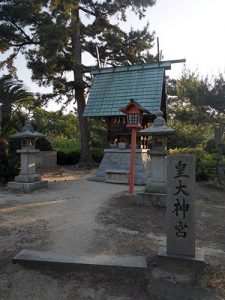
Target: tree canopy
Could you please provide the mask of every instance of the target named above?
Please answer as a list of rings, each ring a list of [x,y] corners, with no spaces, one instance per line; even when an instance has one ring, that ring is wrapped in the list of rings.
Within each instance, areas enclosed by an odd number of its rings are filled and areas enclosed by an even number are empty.
[[[90,162],[88,120],[82,116],[85,105],[85,90],[90,86],[89,76],[84,76],[88,69],[82,62],[82,53],[86,52],[97,59],[96,45],[99,50],[101,63],[114,64],[122,65],[128,62],[132,64],[142,62],[143,58],[148,62],[155,59],[149,52],[153,44],[154,34],[149,32],[148,23],[143,29],[137,30],[132,29],[128,32],[123,31],[120,26],[120,21],[126,21],[126,14],[130,9],[142,19],[145,15],[146,9],[154,5],[156,0],[105,0],[100,1],[90,0],[19,0],[3,0],[0,5],[0,51],[9,54],[5,61],[1,62],[1,66],[7,66],[10,72],[16,72],[14,61],[19,53],[25,54],[28,68],[32,70],[32,79],[43,85],[53,85],[53,94],[60,102],[63,94],[67,96],[67,101],[77,101],[77,109],[81,133],[81,161]]]
[[[30,103],[33,103],[30,105],[35,105],[36,100],[33,98],[32,94],[28,92],[21,81],[16,80],[10,75],[3,75],[0,79],[0,121],[1,119],[0,126],[0,166],[8,166],[8,137],[11,132],[17,125],[18,118],[12,118],[13,113],[19,109],[19,114],[21,117],[21,107],[29,107]]]
[[[207,77],[200,77],[197,73],[185,70],[180,78],[176,80],[172,79],[168,80],[168,104],[169,120],[170,126],[174,128],[176,132],[171,143],[173,147],[196,147],[198,144],[204,147],[209,143],[213,142],[214,129],[219,124],[223,126],[225,123],[225,79],[222,73],[210,79]]]
[[[179,120],[194,124],[197,123],[201,124],[208,123],[225,123],[225,79],[223,74],[218,74],[220,75],[213,77],[210,81],[209,77],[201,77],[197,74],[189,71],[185,71],[182,75],[180,79],[176,80],[169,80],[169,86],[168,91],[170,95],[169,101],[170,113],[171,117],[174,117]]]

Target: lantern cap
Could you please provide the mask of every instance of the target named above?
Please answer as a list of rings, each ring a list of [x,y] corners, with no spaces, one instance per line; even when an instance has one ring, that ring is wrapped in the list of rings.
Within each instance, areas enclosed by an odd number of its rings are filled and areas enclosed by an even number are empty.
[[[142,130],[138,132],[142,135],[168,135],[173,133],[174,131],[173,129],[167,126],[164,118],[163,117],[163,113],[162,111],[158,111],[156,114],[157,117],[156,118],[153,123],[153,125],[143,130]]]
[[[44,137],[45,135],[41,133],[34,131],[30,120],[26,120],[25,123],[20,132],[10,135],[10,138],[25,139],[25,138],[30,139],[34,139]]]

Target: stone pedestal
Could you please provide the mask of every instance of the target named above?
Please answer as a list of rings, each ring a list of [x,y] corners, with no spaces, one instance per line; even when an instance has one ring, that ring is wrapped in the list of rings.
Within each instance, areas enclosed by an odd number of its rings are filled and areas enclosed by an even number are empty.
[[[8,188],[11,189],[19,191],[26,192],[32,191],[37,189],[44,188],[48,187],[48,181],[41,181],[41,177],[40,175],[36,173],[36,154],[40,151],[36,149],[26,148],[21,148],[23,149],[16,151],[21,154],[21,170],[20,175],[19,175],[15,177],[15,181],[11,182],[8,183]]]
[[[107,181],[107,173],[112,173],[116,176],[117,180],[115,182],[116,183],[128,183],[128,178],[126,182],[124,181],[124,177],[122,178],[121,175],[129,173],[130,167],[130,160],[131,150],[129,149],[121,150],[117,148],[115,149],[104,149],[104,156],[95,176],[92,180],[99,181]],[[147,149],[136,149],[135,160],[135,176],[134,180],[135,184],[144,185],[149,177],[149,170],[150,158],[147,153]],[[118,180],[119,176],[123,179],[119,182]]]
[[[150,171],[151,177],[146,183],[145,192],[150,193],[155,193],[166,194],[166,183],[167,175],[166,160],[166,156],[167,152],[165,151],[153,151],[149,150],[149,153],[151,158]]]
[[[155,206],[162,207],[166,208],[166,194],[167,176],[166,159],[167,151],[157,151],[149,150],[149,153],[151,158],[150,169],[150,177],[147,181],[146,184],[145,191],[138,194],[138,203],[147,206]]]
[[[25,183],[13,181],[14,182],[8,182],[8,183],[7,187],[12,190],[14,190],[20,192],[30,192],[38,189],[47,188],[48,186],[48,181],[38,181],[29,183]]]

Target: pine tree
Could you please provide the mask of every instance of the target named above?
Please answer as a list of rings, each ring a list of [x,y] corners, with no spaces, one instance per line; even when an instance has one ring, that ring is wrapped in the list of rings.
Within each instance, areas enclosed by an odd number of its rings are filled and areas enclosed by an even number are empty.
[[[32,70],[32,78],[40,84],[46,86],[53,84],[53,94],[57,101],[62,101],[64,95],[68,96],[66,103],[76,100],[81,134],[81,152],[80,165],[90,166],[92,162],[89,142],[90,138],[87,118],[83,117],[83,113],[85,106],[85,92],[90,83],[87,73],[89,69],[82,64],[81,54],[85,51],[97,59],[96,45],[99,49],[101,63],[107,61],[109,65],[115,63],[122,66],[127,60],[133,64],[142,62],[143,58],[148,62],[154,61],[154,57],[148,52],[152,47],[154,34],[149,32],[148,24],[141,30],[131,30],[127,32],[123,31],[115,21],[126,21],[126,16],[129,9],[138,15],[140,19],[144,17],[147,8],[155,5],[155,0],[104,0],[100,1],[90,0],[79,1],[75,0],[2,0],[0,6],[0,52],[5,53],[10,53],[6,60],[1,62],[1,66],[7,66],[11,74],[16,72],[13,62],[19,53],[25,54],[28,68]],[[72,71],[73,79],[68,81],[68,75]]]

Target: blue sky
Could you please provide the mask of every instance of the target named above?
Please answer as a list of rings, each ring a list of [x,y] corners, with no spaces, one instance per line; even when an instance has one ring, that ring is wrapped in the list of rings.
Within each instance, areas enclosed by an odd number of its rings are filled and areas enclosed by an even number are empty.
[[[164,60],[186,58],[186,67],[192,70],[198,70],[199,74],[205,76],[207,75],[212,76],[225,71],[225,19],[224,15],[225,11],[225,0],[157,0],[155,6],[149,9],[145,20],[139,20],[130,12],[127,22],[122,25],[125,29],[129,30],[131,26],[135,28],[140,28],[149,21],[151,31],[155,31],[160,40],[160,49],[162,49]],[[20,56],[17,62],[19,76],[32,91],[46,92],[46,88],[40,88],[30,80],[31,73],[26,68],[26,64],[23,58]],[[176,64],[171,68],[173,69],[166,74],[177,79],[181,74],[184,64]],[[89,56],[83,56],[84,63],[90,64]],[[156,53],[156,45],[151,53]]]

